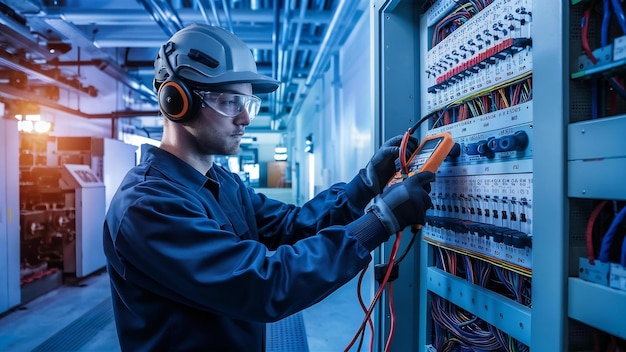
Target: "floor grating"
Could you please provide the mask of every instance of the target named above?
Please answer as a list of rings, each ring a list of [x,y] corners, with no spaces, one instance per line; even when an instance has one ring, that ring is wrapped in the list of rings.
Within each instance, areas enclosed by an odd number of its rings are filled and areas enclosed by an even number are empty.
[[[107,298],[99,304],[34,348],[31,352],[73,352],[78,351],[106,326],[113,321],[113,315],[111,299]],[[302,313],[297,313],[293,315],[274,323],[267,324],[267,335],[266,352],[309,352],[304,322]]]
[[[112,303],[110,297],[103,301],[74,321],[50,337],[32,350],[32,352],[64,352],[77,351],[103,329],[107,325],[112,322],[113,318]]]
[[[266,352],[309,352],[308,344],[304,321],[302,313],[296,313],[277,322],[273,323],[267,325],[266,338],[267,336],[266,348]]]

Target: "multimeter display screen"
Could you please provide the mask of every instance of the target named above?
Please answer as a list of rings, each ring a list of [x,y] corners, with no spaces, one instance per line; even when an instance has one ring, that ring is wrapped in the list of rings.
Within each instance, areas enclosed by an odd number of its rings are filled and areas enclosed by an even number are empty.
[[[419,171],[429,158],[436,149],[443,139],[444,138],[433,138],[425,141],[422,147],[419,151],[413,158],[409,166],[409,172],[415,172]]]

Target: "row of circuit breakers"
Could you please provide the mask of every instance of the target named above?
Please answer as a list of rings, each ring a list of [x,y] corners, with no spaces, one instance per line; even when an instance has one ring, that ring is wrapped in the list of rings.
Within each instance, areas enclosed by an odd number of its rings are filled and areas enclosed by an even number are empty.
[[[491,2],[454,31],[446,30],[441,24],[451,12],[456,13],[462,2],[450,0],[437,2],[430,7],[425,16],[433,35],[422,70],[421,90],[429,93],[422,96],[422,116],[430,115],[433,127],[427,134],[450,132],[457,143],[439,170],[431,194],[435,206],[422,233],[425,240],[431,244],[449,248],[513,268],[519,273],[530,275],[532,263],[532,210],[533,178],[532,169],[533,121],[530,88],[532,68],[531,0],[504,0]]]

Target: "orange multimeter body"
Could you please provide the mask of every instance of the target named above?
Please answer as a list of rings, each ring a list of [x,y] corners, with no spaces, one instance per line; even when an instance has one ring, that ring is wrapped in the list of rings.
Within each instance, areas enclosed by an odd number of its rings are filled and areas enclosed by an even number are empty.
[[[403,175],[400,171],[395,174],[387,184],[390,185],[403,181],[404,179],[422,171],[429,171],[435,173],[454,146],[454,140],[449,132],[445,132],[434,135],[426,136],[414,152],[407,161],[408,175]]]

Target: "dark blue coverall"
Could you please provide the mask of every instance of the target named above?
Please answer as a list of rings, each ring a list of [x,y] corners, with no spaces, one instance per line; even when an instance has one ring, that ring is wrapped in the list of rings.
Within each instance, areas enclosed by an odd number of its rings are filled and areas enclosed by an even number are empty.
[[[244,185],[238,176],[215,164],[205,176],[173,155],[156,147],[151,147],[145,154],[142,163],[131,170],[121,184],[110,205],[104,227],[104,245],[111,282],[114,313],[122,351],[263,351],[265,347],[265,323],[279,320],[314,304],[354,277],[371,259],[370,252],[388,237],[381,222],[372,214],[362,217],[364,208],[373,195],[357,175],[352,182],[335,184],[301,207],[272,200]]]

